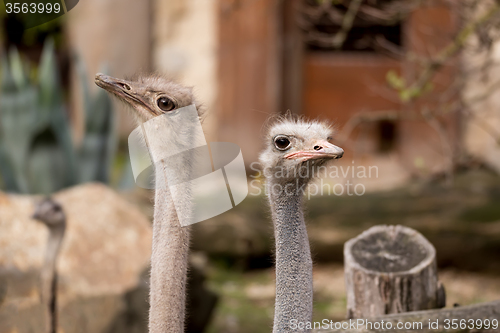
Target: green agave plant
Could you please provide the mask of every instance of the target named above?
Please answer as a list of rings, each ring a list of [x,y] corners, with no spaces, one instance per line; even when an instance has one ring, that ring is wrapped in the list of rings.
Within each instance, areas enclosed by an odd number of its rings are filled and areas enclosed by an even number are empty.
[[[23,61],[18,52],[14,49],[9,52],[8,57],[1,58],[0,99],[0,185],[4,191],[22,193],[38,193],[49,194],[60,189],[83,182],[94,181],[110,183],[110,172],[116,151],[115,119],[110,99],[104,91],[100,90],[94,95],[90,94],[84,67],[81,61],[77,61],[77,71],[82,85],[85,115],[85,134],[81,143],[77,146],[73,143],[71,129],[65,108],[64,93],[59,79],[53,41],[49,40],[45,43],[38,69],[31,68],[29,64]]]

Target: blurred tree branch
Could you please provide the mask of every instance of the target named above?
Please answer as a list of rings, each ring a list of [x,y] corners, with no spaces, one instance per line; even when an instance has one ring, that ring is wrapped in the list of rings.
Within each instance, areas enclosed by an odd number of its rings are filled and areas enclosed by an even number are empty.
[[[352,27],[354,19],[358,12],[360,6],[363,0],[352,0],[344,17],[342,21],[341,29],[334,35],[332,40],[332,44],[335,49],[340,49],[344,43],[347,36]]]
[[[420,96],[431,89],[431,81],[439,70],[453,57],[463,48],[469,37],[480,27],[490,22],[500,11],[500,0],[497,0],[494,5],[481,16],[475,20],[466,24],[458,33],[451,43],[443,48],[435,58],[429,60],[427,64],[422,71],[417,80],[410,85],[406,86],[403,79],[393,72],[388,75],[388,81],[390,85],[398,91],[400,97],[403,102],[408,102]]]
[[[386,77],[389,89],[382,92],[373,90],[384,98],[401,105],[401,109],[377,111],[369,110],[359,112],[350,117],[343,127],[338,137],[342,144],[348,147],[354,145],[350,138],[354,131],[363,124],[373,124],[383,121],[395,122],[406,121],[424,122],[436,132],[441,147],[439,150],[445,159],[445,174],[451,176],[455,167],[464,163],[469,157],[456,133],[457,116],[463,115],[489,135],[500,145],[500,132],[486,115],[478,108],[478,104],[489,100],[500,88],[500,81],[491,83],[491,75],[497,67],[500,71],[500,64],[494,60],[493,47],[500,43],[500,0],[468,0],[458,3],[452,0],[443,0],[438,3],[424,0],[393,1],[361,0],[322,0],[303,0],[305,5],[299,23],[305,32],[305,39],[310,46],[333,50],[341,50],[345,43],[349,43],[348,49],[364,49],[369,45],[369,50],[384,54],[398,60],[404,67],[416,71],[414,79],[410,81],[404,69],[402,74],[395,71],[388,71]],[[384,35],[368,33],[351,40],[349,33],[354,28],[366,31],[375,26],[402,26],[401,22],[417,10],[428,7],[441,8],[447,6],[447,11],[462,24],[453,32],[439,32],[445,42],[435,45],[436,49],[430,50],[432,42],[425,39],[419,41],[419,45],[428,48],[428,55],[421,54],[417,51],[400,44]],[[470,83],[480,81],[479,92],[471,96],[464,96],[467,91],[477,90]],[[459,63],[455,61],[458,55],[467,55],[471,61]],[[449,65],[453,72],[450,77],[450,71],[442,71]],[[358,40],[363,43],[356,44]]]
[[[351,0],[347,1],[333,0],[304,0],[299,19],[299,25],[305,33],[305,39],[310,44],[328,48],[341,49],[349,33],[354,25],[361,27],[366,27],[375,25],[388,26],[394,25],[403,20],[416,8],[427,0],[414,0],[377,2],[362,0]],[[339,27],[335,33],[328,33],[317,29],[317,25],[322,26]]]

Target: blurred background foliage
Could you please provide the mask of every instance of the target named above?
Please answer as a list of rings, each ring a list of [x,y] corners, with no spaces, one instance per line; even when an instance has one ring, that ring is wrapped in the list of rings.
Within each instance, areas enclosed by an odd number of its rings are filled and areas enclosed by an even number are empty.
[[[67,93],[62,86],[58,69],[53,39],[46,39],[39,64],[35,66],[21,56],[15,47],[11,48],[8,55],[2,58],[1,64],[0,109],[0,165],[2,189],[10,192],[23,193],[40,193],[49,194],[66,187],[81,183],[93,181],[109,183],[111,170],[115,155],[117,142],[116,138],[114,113],[109,96],[102,90],[91,96],[84,65],[80,60],[76,61],[77,73],[81,82],[83,101],[85,132],[81,142],[75,143],[66,110],[66,99]]]

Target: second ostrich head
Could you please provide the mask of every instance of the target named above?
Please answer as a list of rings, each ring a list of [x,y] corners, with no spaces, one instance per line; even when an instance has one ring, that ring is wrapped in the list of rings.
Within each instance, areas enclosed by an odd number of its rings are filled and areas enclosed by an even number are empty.
[[[319,167],[331,160],[342,157],[344,151],[331,143],[332,137],[332,128],[325,123],[298,119],[282,118],[269,129],[265,143],[267,148],[260,154],[260,159],[266,179],[267,192],[273,221],[276,247],[275,255],[276,261],[276,293],[273,332],[291,332],[291,319],[306,323],[312,321],[313,301],[312,259],[310,252],[309,243],[302,208],[302,189],[320,171]],[[311,332],[307,329],[303,332]]]
[[[302,185],[310,181],[315,174],[318,167],[333,159],[337,159],[342,157],[344,152],[342,148],[336,146],[330,142],[333,137],[333,130],[328,124],[316,121],[306,121],[299,119],[285,119],[279,121],[269,129],[266,139],[266,149],[260,154],[260,161],[264,168],[264,174],[275,183],[284,184],[294,182]]]

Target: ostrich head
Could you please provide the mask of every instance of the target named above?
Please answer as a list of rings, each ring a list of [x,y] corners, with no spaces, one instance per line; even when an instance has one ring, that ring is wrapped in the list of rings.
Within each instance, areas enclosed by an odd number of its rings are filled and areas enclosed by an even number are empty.
[[[50,228],[57,228],[65,225],[66,218],[63,210],[60,204],[59,204],[50,198],[46,198],[38,203],[35,208],[34,215],[33,213],[32,218],[37,220],[45,224]]]
[[[132,107],[137,120],[141,124],[163,115],[168,116],[155,119],[154,126],[147,126],[147,134],[150,146],[149,147],[151,155],[157,160],[161,159],[164,151],[179,152],[189,149],[191,143],[205,140],[200,124],[200,108],[196,109],[194,113],[191,111],[178,109],[191,105],[196,102],[191,88],[177,83],[158,75],[139,76],[133,80],[126,80],[114,78],[103,74],[96,74],[95,83],[102,88]],[[188,154],[183,159],[178,159],[179,163],[186,163],[186,159],[194,158]]]
[[[305,184],[315,175],[318,168],[331,160],[341,158],[344,152],[341,148],[336,146],[329,142],[332,138],[333,132],[331,127],[324,123],[316,121],[309,122],[299,119],[282,119],[272,126],[268,132],[266,139],[266,147],[260,156],[260,161],[264,169],[264,174],[274,182],[284,184],[292,182],[296,182],[299,184]]]
[[[133,80],[126,80],[114,78],[100,73],[95,76],[95,83],[99,86],[128,104],[135,110],[135,115],[139,122],[145,122],[155,117],[195,103],[192,92],[192,88],[183,86],[158,75],[140,76]]]

